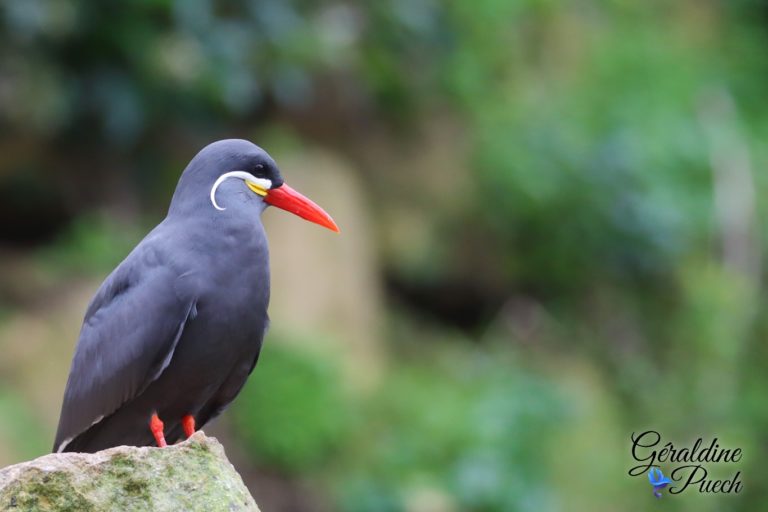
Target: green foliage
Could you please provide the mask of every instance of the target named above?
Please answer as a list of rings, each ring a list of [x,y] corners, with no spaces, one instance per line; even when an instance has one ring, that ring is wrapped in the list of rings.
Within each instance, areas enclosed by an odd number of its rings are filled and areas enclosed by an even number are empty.
[[[332,449],[336,448],[342,440],[348,425],[348,404],[340,388],[337,374],[330,363],[301,353],[283,344],[273,336],[263,349],[257,371],[253,373],[233,407],[234,424],[247,449],[258,462],[291,473],[299,473],[309,471],[328,456]]]
[[[136,142],[157,127],[245,117],[272,101],[284,107],[304,106],[315,98],[318,72],[350,69],[375,95],[407,101],[410,92],[397,70],[397,59],[380,40],[394,35],[393,27],[407,26],[409,17],[423,14],[401,6],[351,6],[334,2],[274,1],[270,0],[200,1],[121,2],[109,5],[82,1],[50,3],[15,0],[4,3],[0,40],[6,50],[0,57],[3,67],[11,70],[8,92],[0,101],[6,121],[46,139],[56,132],[74,135],[83,124],[97,128],[90,136],[102,136],[105,143],[120,147]],[[364,22],[372,25],[377,38],[368,43],[363,36]],[[406,40],[397,37],[401,49]]]
[[[508,351],[497,349],[470,353],[434,348],[425,351],[424,355],[399,359],[382,390],[362,405],[362,424],[347,447],[340,481],[343,509],[358,512],[413,509],[415,500],[434,498],[445,500],[459,510],[540,510],[547,508],[549,499],[543,483],[546,479],[546,457],[542,447],[564,416],[564,408],[552,386],[519,366]]]
[[[464,510],[540,510],[551,505],[546,488],[548,462],[545,446],[568,413],[556,389],[539,376],[523,369],[506,349],[480,350],[469,356],[455,347],[447,351],[435,348],[398,360],[382,389],[364,400],[349,400],[339,392],[337,378],[322,357],[273,342],[265,347],[259,365],[233,407],[234,428],[256,462],[290,473],[313,475],[337,491],[340,509],[358,512],[406,510],[416,501],[432,494]]]
[[[708,123],[719,123],[722,135],[752,148],[762,137],[739,129],[747,122],[765,126],[762,101],[747,95],[739,96],[740,84],[726,68],[753,76],[764,66],[745,59],[732,60],[730,52],[705,40],[689,41],[688,33],[697,30],[696,20],[682,15],[666,30],[660,30],[654,14],[659,8],[654,2],[633,6],[618,2],[578,11],[539,2],[508,3],[506,11],[495,1],[452,4],[451,12],[462,22],[455,27],[460,51],[446,57],[446,83],[460,101],[471,123],[469,131],[473,140],[473,163],[477,171],[476,229],[486,230],[505,256],[507,267],[501,270],[507,279],[554,293],[579,291],[594,280],[668,277],[684,253],[708,248],[712,231],[713,201],[711,158],[716,148],[707,134]],[[717,111],[718,97],[733,98],[738,112]]]
[[[128,255],[131,250],[141,239],[140,227],[134,225],[122,224],[113,219],[102,216],[91,215],[79,218],[52,244],[40,250],[37,256],[43,267],[53,273],[80,274],[109,271]]]

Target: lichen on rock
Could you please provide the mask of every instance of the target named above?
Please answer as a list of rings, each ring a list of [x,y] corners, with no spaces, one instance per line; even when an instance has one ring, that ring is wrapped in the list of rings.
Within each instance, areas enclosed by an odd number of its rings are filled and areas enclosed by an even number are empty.
[[[0,511],[81,512],[118,511],[122,512],[233,511],[259,511],[239,475],[227,459],[222,446],[217,440],[198,432],[185,442],[165,448],[120,446],[93,454],[65,453],[48,455],[0,470]]]

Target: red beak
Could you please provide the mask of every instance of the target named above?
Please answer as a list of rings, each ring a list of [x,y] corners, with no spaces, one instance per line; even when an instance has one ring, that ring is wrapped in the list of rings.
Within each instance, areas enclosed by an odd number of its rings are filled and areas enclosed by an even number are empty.
[[[286,184],[284,184],[280,187],[268,190],[264,200],[266,203],[290,212],[304,219],[315,223],[336,232],[340,231],[338,227],[330,216],[318,205]]]

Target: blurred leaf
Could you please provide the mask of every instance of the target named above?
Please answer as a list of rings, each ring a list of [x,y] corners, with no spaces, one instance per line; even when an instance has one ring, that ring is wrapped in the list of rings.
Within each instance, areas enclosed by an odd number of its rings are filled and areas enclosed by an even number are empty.
[[[296,349],[283,346],[277,339],[269,339],[263,349],[257,369],[248,381],[233,408],[233,415],[237,431],[248,450],[258,462],[292,473],[307,472],[321,463],[342,440],[348,425],[348,405],[340,389],[339,377],[328,362],[299,353]]]

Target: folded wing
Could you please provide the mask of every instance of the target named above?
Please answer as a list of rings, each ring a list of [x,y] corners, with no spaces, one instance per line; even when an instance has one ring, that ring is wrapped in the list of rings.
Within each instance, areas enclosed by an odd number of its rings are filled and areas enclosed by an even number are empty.
[[[126,402],[142,393],[151,382],[157,379],[170,362],[185,325],[195,315],[195,299],[183,289],[178,273],[155,257],[149,258],[139,249],[130,255],[104,282],[87,310],[70,371],[53,451],[64,451],[68,443],[117,409]]]

